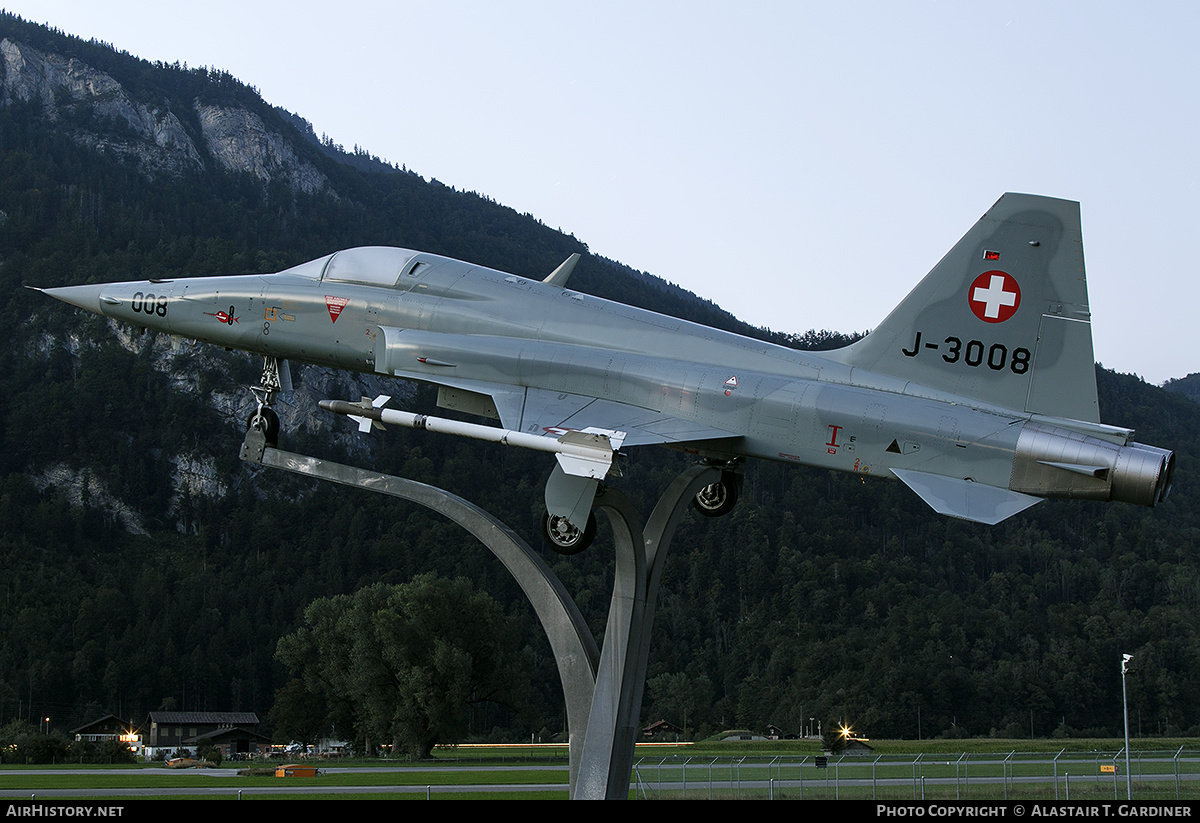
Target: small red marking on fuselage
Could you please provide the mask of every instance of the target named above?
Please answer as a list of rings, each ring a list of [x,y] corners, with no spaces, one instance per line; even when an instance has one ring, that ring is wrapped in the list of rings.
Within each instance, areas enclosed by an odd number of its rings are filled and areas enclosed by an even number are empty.
[[[212,316],[222,323],[228,325],[232,325],[239,322],[239,318],[224,311],[219,311],[215,313],[203,313],[207,316]]]
[[[826,444],[828,448],[827,450],[829,454],[836,454],[836,450],[838,446],[837,440],[838,432],[845,427],[830,425],[828,427],[831,431],[831,438]]]
[[[336,322],[342,311],[349,301],[347,298],[325,295],[325,299],[332,324]]]

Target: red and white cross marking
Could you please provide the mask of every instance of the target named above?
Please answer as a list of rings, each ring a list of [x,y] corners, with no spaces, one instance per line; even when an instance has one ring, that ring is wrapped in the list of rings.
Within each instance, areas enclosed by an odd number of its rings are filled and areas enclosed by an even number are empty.
[[[974,280],[969,289],[969,304],[972,311],[980,320],[991,323],[1003,322],[1013,316],[1019,307],[1021,296],[1020,289],[1015,278],[1005,272],[995,270],[982,273]]]

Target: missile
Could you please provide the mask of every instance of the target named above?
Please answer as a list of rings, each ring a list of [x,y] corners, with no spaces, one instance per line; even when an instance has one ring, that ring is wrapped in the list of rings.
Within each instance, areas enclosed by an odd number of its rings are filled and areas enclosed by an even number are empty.
[[[382,408],[390,397],[380,396],[373,401],[365,397],[359,403],[337,400],[320,400],[319,405],[322,409],[346,416],[358,423],[360,431],[365,432],[384,423],[422,430],[457,435],[473,439],[553,453],[564,473],[571,476],[601,480],[614,468],[613,458],[625,439],[626,432],[594,428],[579,430],[554,430],[558,435],[538,435],[404,411]]]

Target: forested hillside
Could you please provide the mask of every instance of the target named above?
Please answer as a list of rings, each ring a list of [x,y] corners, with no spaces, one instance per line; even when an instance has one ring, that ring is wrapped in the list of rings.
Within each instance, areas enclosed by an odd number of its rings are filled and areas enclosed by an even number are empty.
[[[1181,378],[1168,380],[1164,385],[1165,389],[1185,396],[1200,402],[1200,373],[1193,373]]]
[[[255,711],[265,719],[288,675],[274,651],[313,600],[429,573],[467,577],[514,618],[531,665],[532,691],[518,710],[494,706],[473,715],[471,735],[522,738],[564,729],[557,673],[533,615],[499,563],[455,527],[413,506],[245,466],[236,458],[259,364],[246,356],[133,333],[24,289],[109,280],[278,270],[350,245],[400,245],[458,257],[539,279],[585,244],[493,201],[325,144],[228,74],[154,64],[0,14],[0,314],[8,355],[0,363],[0,626],[0,721],[48,716],[63,730],[110,712],[139,722],[154,709]],[[676,539],[659,603],[644,719],[666,718],[702,731],[734,726],[798,731],[807,718],[852,722],[867,735],[909,737],[1118,733],[1121,721],[1120,654],[1136,656],[1127,685],[1134,734],[1200,734],[1200,573],[1193,483],[1200,405],[1131,377],[1098,370],[1103,421],[1137,428],[1140,441],[1176,450],[1179,465],[1171,498],[1156,508],[1048,501],[994,528],[940,518],[900,483],[759,463],[749,465],[742,504],[726,519],[687,518]],[[358,377],[305,367],[284,416],[286,448],[348,461],[438,485],[481,505],[532,539],[550,462],[543,456],[404,430],[357,437],[345,421],[313,410],[313,397],[358,398]],[[571,282],[579,290],[788,344],[830,345],[839,335],[751,329],[702,299],[613,261],[585,254]],[[598,630],[608,604],[611,562],[603,533],[589,553],[550,561]],[[666,450],[633,450],[620,483],[634,500],[652,500],[689,458]],[[240,122],[262,137],[253,152],[229,137]],[[427,408],[432,393],[410,386],[389,391]]]

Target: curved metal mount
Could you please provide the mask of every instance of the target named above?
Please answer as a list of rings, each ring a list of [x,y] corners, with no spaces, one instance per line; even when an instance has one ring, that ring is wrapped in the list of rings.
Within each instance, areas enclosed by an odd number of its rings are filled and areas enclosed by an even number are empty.
[[[595,503],[609,518],[616,545],[616,574],[602,654],[599,650],[577,606],[542,557],[500,520],[460,497],[429,485],[272,448],[259,430],[248,430],[241,450],[242,460],[409,500],[446,516],[476,537],[504,564],[530,600],[555,654],[566,702],[570,757],[570,798],[575,799],[623,799],[627,796],[646,673],[655,604],[667,547],[690,500],[702,488],[720,479],[719,469],[697,465],[678,476],[660,499],[645,527],[630,500],[618,490],[601,487]]]
[[[718,469],[697,465],[680,474],[661,497],[645,527],[629,499],[617,490],[603,487],[595,503],[609,518],[616,546],[616,568],[603,649],[583,746],[580,771],[572,790],[572,799],[615,799],[627,796],[647,668],[652,626],[665,555],[681,517],[698,490],[720,478]]]

